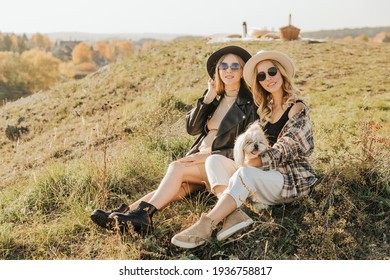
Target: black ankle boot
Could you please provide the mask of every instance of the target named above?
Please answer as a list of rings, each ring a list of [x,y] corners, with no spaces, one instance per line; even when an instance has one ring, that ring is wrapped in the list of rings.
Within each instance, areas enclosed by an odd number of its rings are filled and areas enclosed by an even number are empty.
[[[92,212],[90,218],[91,216],[92,221],[99,226],[104,228],[111,229],[111,226],[110,226],[112,219],[109,219],[109,215],[116,212],[120,213],[124,213],[129,210],[127,209],[129,208],[127,204],[122,203],[118,208],[106,211],[105,210],[97,209]]]
[[[152,217],[154,213],[158,210],[155,206],[146,202],[142,201],[136,210],[129,212],[125,214],[119,213],[114,213],[109,216],[110,219],[117,219],[121,230],[126,230],[130,225],[137,233],[144,234],[152,232],[153,228]]]

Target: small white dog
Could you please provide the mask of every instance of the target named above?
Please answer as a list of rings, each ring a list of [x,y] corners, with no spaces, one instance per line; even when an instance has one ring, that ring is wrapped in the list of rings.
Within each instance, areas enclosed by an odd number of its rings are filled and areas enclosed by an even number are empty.
[[[252,158],[257,157],[260,153],[264,151],[269,147],[269,143],[265,134],[258,121],[256,121],[250,125],[248,129],[243,133],[236,138],[234,149],[234,159],[236,163],[240,166],[245,166],[247,161]]]

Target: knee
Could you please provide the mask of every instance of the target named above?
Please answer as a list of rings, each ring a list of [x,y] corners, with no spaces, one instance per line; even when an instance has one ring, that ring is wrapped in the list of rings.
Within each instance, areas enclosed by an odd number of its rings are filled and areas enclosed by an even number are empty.
[[[236,181],[243,181],[245,179],[251,178],[249,173],[250,167],[240,167],[235,173],[232,177],[231,180]]]
[[[178,161],[174,161],[169,164],[168,170],[169,172],[182,173],[184,171],[185,165],[185,164]]]
[[[236,172],[238,176],[245,177],[248,175],[248,167],[241,167],[236,171],[238,172]]]
[[[208,156],[205,162],[205,168],[207,169],[214,166],[220,166],[222,159],[223,161],[224,156],[220,155],[211,155],[209,156]]]

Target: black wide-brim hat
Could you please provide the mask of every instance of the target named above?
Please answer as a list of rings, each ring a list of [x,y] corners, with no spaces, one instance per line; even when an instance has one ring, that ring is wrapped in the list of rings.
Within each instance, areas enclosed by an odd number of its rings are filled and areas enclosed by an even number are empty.
[[[237,46],[228,46],[218,50],[212,54],[210,56],[207,61],[207,69],[208,73],[211,78],[214,78],[215,71],[216,69],[216,65],[221,57],[227,54],[233,54],[238,56],[242,58],[245,63],[251,58],[251,56],[249,52],[242,48]]]

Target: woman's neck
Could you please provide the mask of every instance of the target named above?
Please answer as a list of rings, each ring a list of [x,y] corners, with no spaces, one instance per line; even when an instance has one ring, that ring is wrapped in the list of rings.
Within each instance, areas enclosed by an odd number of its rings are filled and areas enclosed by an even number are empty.
[[[240,83],[236,83],[232,84],[225,84],[225,89],[226,93],[228,91],[238,91],[240,87]]]
[[[228,96],[237,96],[238,94],[239,89],[240,87],[236,85],[237,86],[231,86],[225,87],[225,95]]]
[[[279,107],[277,106],[282,106],[284,102],[283,97],[283,91],[278,92],[272,93],[273,105],[274,106]]]

